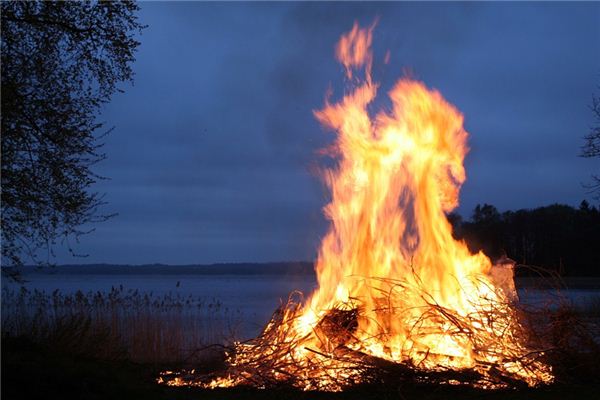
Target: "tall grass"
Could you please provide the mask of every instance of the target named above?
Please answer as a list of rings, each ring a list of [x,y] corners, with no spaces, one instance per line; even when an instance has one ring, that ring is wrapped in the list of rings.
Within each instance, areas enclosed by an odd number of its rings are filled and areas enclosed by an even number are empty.
[[[143,363],[163,364],[167,363],[190,364],[213,358],[221,352],[208,350],[207,345],[223,343],[235,336],[241,319],[240,311],[227,309],[217,300],[169,293],[160,296],[135,290],[125,290],[120,286],[108,292],[94,292],[66,294],[56,290],[52,293],[36,290],[3,288],[2,293],[2,335],[14,337],[24,336],[51,347],[94,357],[112,359],[121,358]]]

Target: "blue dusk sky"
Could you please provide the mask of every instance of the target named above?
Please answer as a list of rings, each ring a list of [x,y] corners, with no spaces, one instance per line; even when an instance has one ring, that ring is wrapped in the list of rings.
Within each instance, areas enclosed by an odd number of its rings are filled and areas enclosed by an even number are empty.
[[[343,91],[343,69],[334,59],[334,47],[341,34],[349,30],[355,20],[364,26],[379,18],[374,34],[374,78],[382,84],[380,95],[384,95],[398,78],[407,73],[439,91],[464,114],[471,150],[466,160],[467,180],[462,189],[459,213],[468,218],[477,203],[492,203],[502,211],[561,203],[577,206],[584,199],[593,200],[582,185],[599,166],[598,161],[577,157],[594,118],[589,108],[593,93],[600,94],[600,3],[170,3],[143,2],[139,20],[149,27],[143,32],[135,66],[135,86],[126,85],[103,110],[100,119],[116,129],[104,140],[107,159],[97,166],[96,172],[111,179],[97,183],[93,189],[106,194],[104,212],[119,214],[82,238],[76,252],[90,254],[86,259],[74,258],[59,247],[56,263],[162,263],[175,264],[312,260],[328,224],[321,211],[327,200],[327,191],[313,171],[324,160],[315,153],[334,139],[314,118],[313,110],[321,108],[328,88],[338,97]],[[382,63],[388,49],[391,55],[389,64]]]

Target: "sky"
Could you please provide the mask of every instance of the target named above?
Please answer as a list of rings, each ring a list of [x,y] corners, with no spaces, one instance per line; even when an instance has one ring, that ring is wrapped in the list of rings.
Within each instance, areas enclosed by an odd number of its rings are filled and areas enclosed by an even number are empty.
[[[334,59],[334,47],[341,34],[350,30],[355,20],[365,27],[378,18],[374,34],[374,78],[382,84],[381,95],[389,90],[396,80],[407,74],[438,90],[464,114],[471,150],[466,160],[467,180],[462,189],[458,212],[468,219],[477,203],[491,203],[501,211],[560,203],[576,206],[584,199],[593,200],[582,185],[599,166],[599,161],[578,157],[584,136],[595,121],[589,107],[593,93],[600,93],[600,3],[168,3],[142,2],[139,17],[145,28],[135,64],[135,85],[126,85],[102,111],[100,119],[116,129],[104,139],[107,158],[95,171],[108,178],[92,188],[106,196],[102,212],[119,214],[83,237],[75,250],[88,258],[74,258],[62,248],[57,248],[57,263],[191,264],[225,262],[257,262],[313,260],[328,223],[321,213],[329,195],[314,170],[325,161],[316,153],[333,140],[333,134],[321,128],[312,113],[323,106],[326,92],[332,89],[334,98],[343,93],[343,68]],[[389,49],[390,63],[382,62]]]

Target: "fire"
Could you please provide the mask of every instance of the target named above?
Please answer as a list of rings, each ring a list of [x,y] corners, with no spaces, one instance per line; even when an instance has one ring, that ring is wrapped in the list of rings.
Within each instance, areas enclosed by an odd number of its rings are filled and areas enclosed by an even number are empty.
[[[371,78],[373,26],[363,30],[356,23],[351,31],[341,37],[336,49],[336,57],[345,68],[350,89],[339,102],[327,103],[314,114],[321,124],[338,134],[331,152],[337,161],[336,167],[325,172],[324,179],[331,192],[331,201],[323,210],[332,224],[321,245],[316,266],[319,288],[305,301],[291,301],[274,315],[260,337],[247,343],[240,343],[230,356],[228,373],[200,386],[223,387],[238,385],[265,387],[271,384],[286,383],[307,390],[340,390],[347,386],[371,380],[375,370],[383,368],[421,380],[451,384],[462,383],[459,373],[447,377],[448,371],[471,371],[476,377],[471,383],[484,387],[505,387],[519,380],[532,386],[553,381],[551,369],[538,358],[541,354],[530,347],[514,306],[516,295],[510,266],[494,266],[483,253],[471,254],[465,244],[454,239],[446,214],[457,207],[460,187],[466,178],[463,162],[468,149],[462,114],[436,91],[412,79],[400,79],[388,94],[392,109],[372,115],[369,110],[380,88]]]

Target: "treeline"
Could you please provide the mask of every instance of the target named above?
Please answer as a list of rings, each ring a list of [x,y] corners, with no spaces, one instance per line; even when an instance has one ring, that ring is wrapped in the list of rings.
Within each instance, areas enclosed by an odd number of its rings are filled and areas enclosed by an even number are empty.
[[[600,276],[600,210],[583,200],[579,208],[558,204],[532,209],[525,209],[500,213],[492,204],[476,205],[470,220],[464,221],[460,215],[451,213],[448,217],[454,228],[455,238],[464,239],[472,251],[482,250],[493,260],[505,255],[514,260],[519,264],[537,266],[559,272],[562,276]],[[525,274],[528,269],[518,268],[517,273]]]

